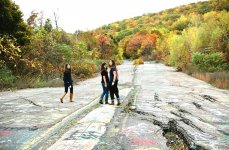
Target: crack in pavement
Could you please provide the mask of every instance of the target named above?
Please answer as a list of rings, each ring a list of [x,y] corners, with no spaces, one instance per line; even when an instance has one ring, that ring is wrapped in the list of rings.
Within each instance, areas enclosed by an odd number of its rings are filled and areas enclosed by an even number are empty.
[[[182,73],[170,73],[171,68],[161,64],[160,67],[156,64],[147,65],[142,65],[137,69],[144,70],[143,72],[138,71],[137,75],[136,82],[141,82],[141,87],[139,88],[136,107],[138,109],[132,111],[139,115],[142,115],[142,120],[149,120],[155,125],[159,126],[164,130],[171,130],[179,133],[188,144],[190,149],[229,149],[229,143],[222,142],[224,136],[228,135],[227,129],[228,119],[228,102],[226,99],[228,98],[228,94],[222,90],[219,90]]]
[[[37,104],[31,100],[27,99],[29,98],[23,97],[19,97],[19,98],[29,102],[29,103],[34,105],[34,106],[47,108],[49,107],[38,105],[40,104]]]

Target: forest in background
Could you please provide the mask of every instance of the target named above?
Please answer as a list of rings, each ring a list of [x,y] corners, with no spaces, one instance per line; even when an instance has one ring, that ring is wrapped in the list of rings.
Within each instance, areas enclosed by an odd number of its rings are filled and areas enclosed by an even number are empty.
[[[173,66],[186,73],[200,79],[210,83],[219,88],[229,88],[229,0],[213,0],[191,4],[162,11],[158,13],[151,13],[105,25],[95,30],[85,32],[77,31],[73,34],[67,33],[58,26],[57,19],[53,22],[49,19],[44,19],[42,13],[32,12],[30,17],[25,21],[22,19],[23,15],[18,6],[10,0],[2,0],[0,3],[0,9],[1,13],[0,20],[0,89],[15,88],[40,87],[49,86],[58,86],[62,85],[62,81],[56,79],[61,78],[63,67],[67,62],[73,65],[73,76],[76,80],[90,77],[98,72],[100,63],[109,59],[114,59],[120,64],[125,59],[135,60],[136,64],[141,63],[145,60],[159,61],[171,66]]]

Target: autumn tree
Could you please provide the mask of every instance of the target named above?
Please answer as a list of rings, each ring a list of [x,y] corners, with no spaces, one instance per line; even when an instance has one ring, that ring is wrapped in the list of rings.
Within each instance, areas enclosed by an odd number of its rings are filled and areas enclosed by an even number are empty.
[[[216,10],[220,11],[221,10],[225,10],[229,11],[229,0],[211,0],[212,4],[215,9]]]
[[[153,34],[146,33],[142,32],[143,33],[139,32],[141,33],[136,33],[136,34],[132,36],[128,42],[125,48],[125,56],[128,58],[133,57],[131,58],[136,58],[142,55],[148,55],[152,54],[152,52],[156,45],[156,40],[158,37],[157,35],[153,33]]]
[[[27,24],[33,27],[40,26],[38,27],[42,27],[43,26],[44,16],[43,12],[41,11],[42,12],[37,12],[34,10],[33,10],[30,15],[28,19],[27,20]]]
[[[37,18],[39,13],[35,12],[35,11],[34,9],[31,13],[30,17],[27,19],[27,24],[34,27],[35,25],[36,27],[36,18]]]
[[[99,45],[99,43],[95,37],[93,33],[94,32],[79,32],[77,35],[77,39],[78,41],[82,41],[86,43],[87,47],[87,50],[90,51],[94,50],[95,48],[98,49]]]

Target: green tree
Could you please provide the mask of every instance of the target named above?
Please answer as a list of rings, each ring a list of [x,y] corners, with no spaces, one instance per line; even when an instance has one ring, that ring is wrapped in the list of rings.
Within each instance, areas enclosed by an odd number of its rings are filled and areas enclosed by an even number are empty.
[[[51,32],[53,29],[52,23],[50,19],[47,19],[45,22],[44,28],[47,32]]]
[[[30,40],[29,38],[31,34],[29,26],[25,24],[22,18],[23,15],[19,8],[20,7],[10,0],[1,0],[0,3],[0,36],[5,35],[5,34],[15,38],[17,43],[18,43],[22,46],[28,44]]]
[[[87,46],[85,42],[81,41],[80,41],[74,46],[73,51],[73,56],[74,58],[73,59],[83,60],[81,59],[85,58],[89,56],[89,52],[87,50]]]

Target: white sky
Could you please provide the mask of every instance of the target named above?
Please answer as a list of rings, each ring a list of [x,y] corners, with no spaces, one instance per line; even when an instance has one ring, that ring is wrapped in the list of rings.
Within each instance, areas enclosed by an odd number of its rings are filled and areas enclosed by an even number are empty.
[[[117,21],[141,15],[145,13],[149,13],[158,12],[165,9],[200,1],[207,1],[205,0],[12,0],[19,5],[21,10],[24,14],[25,21],[30,15],[31,11],[35,10],[38,12],[43,11],[45,18],[51,18],[52,22],[54,19],[53,11],[57,12],[59,19],[59,26],[67,32],[73,33],[77,30],[89,30],[94,29],[103,25],[111,23]]]

